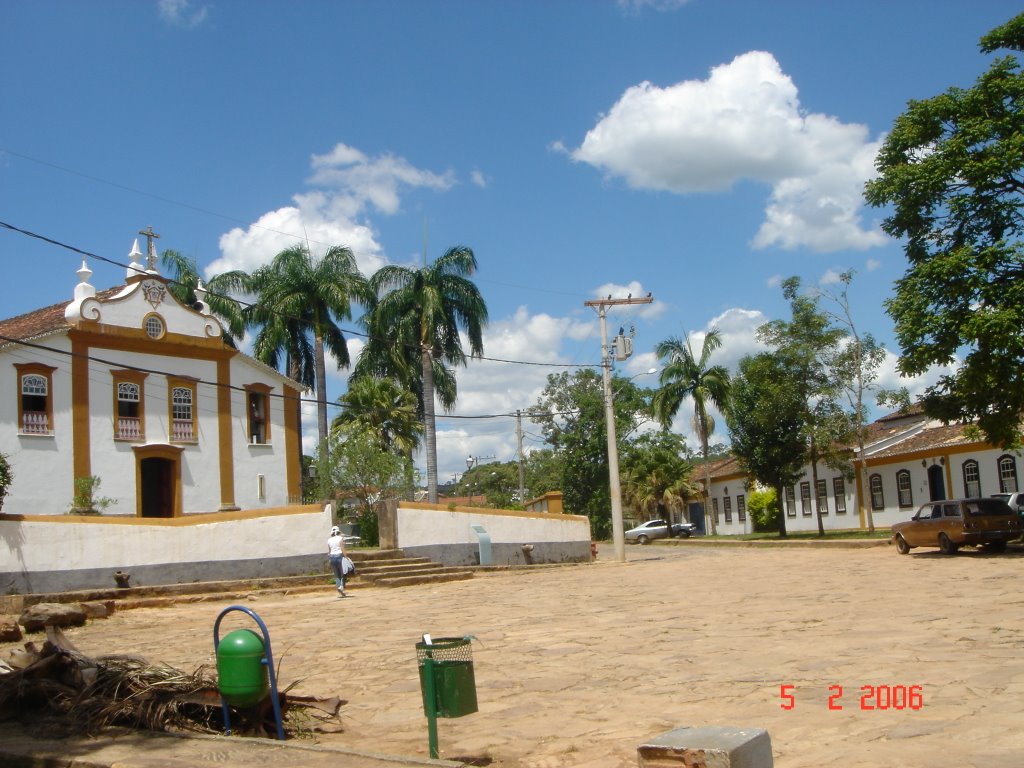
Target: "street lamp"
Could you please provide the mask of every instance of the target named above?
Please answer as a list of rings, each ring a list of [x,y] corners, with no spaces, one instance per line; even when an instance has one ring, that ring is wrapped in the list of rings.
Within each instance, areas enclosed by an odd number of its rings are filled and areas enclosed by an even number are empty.
[[[613,540],[616,557],[620,562],[625,562],[625,545],[618,460],[617,442],[614,411],[614,396],[618,393],[611,390],[611,356],[606,353],[603,368],[603,372],[606,412],[606,429],[609,466],[610,494]],[[627,379],[627,383],[640,376],[654,374],[659,370],[653,367],[648,370]],[[607,349],[606,335],[603,339],[603,347]],[[602,332],[604,337],[604,327],[602,323]]]
[[[479,463],[479,457],[475,457],[470,455],[466,457],[467,471],[472,470],[474,466]],[[473,500],[473,484],[467,482],[467,486],[469,489],[469,495],[468,504],[471,505]]]

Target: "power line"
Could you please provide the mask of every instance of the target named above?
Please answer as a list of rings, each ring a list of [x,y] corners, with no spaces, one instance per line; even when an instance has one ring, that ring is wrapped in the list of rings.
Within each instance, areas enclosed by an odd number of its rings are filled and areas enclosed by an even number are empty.
[[[122,369],[142,373],[167,376],[175,376],[179,374],[159,369],[147,368],[130,364],[123,361],[115,361],[93,355],[87,355],[23,340],[0,334],[0,340],[15,345],[63,356],[82,359]],[[516,413],[496,413],[492,414],[463,415],[447,414],[438,416],[437,419],[470,420],[486,420],[500,418],[516,418]],[[214,387],[224,388],[241,393],[249,392],[244,387],[196,377],[195,384],[203,384]],[[269,393],[268,396],[280,399],[297,400],[301,403],[319,405],[320,400],[300,397],[294,398],[283,394]],[[337,401],[325,401],[328,407],[344,409],[353,407]],[[547,412],[538,415],[553,416],[566,415],[560,412]]]
[[[0,226],[7,229],[31,238],[37,239],[52,245],[69,250],[88,258],[93,258],[111,265],[127,269],[131,265],[71,245],[32,231],[21,228],[7,222],[0,221]],[[536,361],[526,361],[479,356],[475,358],[471,355],[469,359],[510,364],[562,368],[586,368],[597,367],[597,364],[552,363]],[[373,336],[358,330],[338,326],[342,333],[371,340],[388,342],[392,340]],[[253,308],[256,304],[224,294],[208,291],[209,295],[235,302],[245,308]],[[293,321],[301,320],[299,318],[271,310],[269,313]],[[192,288],[172,278],[160,276],[171,284]],[[405,345],[412,349],[416,348],[411,345]]]

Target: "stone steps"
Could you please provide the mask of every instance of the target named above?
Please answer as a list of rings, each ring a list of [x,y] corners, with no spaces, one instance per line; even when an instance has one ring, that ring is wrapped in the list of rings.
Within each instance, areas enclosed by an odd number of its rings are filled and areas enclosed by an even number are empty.
[[[333,586],[333,576],[326,572],[286,577],[261,578],[120,588],[109,588],[68,592],[0,596],[0,614],[20,614],[25,608],[41,603],[107,603],[110,610],[157,606],[174,603],[242,599],[254,593],[269,594],[296,594],[321,591]],[[348,553],[356,565],[357,575],[349,580],[348,588],[393,587],[440,583],[471,578],[474,571],[467,569],[450,568],[421,557],[405,557],[401,550],[354,550]]]
[[[371,586],[392,587],[407,586],[428,583],[440,583],[471,578],[474,573],[470,570],[444,566],[423,557],[407,557],[398,550],[387,550],[379,553],[375,553],[375,557],[359,557],[359,552],[351,552],[350,556],[356,564],[357,575],[350,580],[349,584],[354,587],[362,585]]]

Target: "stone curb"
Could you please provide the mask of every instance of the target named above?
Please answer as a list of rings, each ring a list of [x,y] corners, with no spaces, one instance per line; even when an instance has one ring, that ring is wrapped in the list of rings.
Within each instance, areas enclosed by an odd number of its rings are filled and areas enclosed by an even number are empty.
[[[279,768],[337,768],[338,764],[350,768],[395,768],[399,766],[411,766],[439,768],[461,768],[462,764],[454,761],[391,755],[291,741],[208,734],[176,734],[111,728],[95,736],[72,736],[64,738],[42,739],[27,735],[14,723],[0,724],[0,765],[11,768],[182,768],[215,765],[219,768],[250,768],[254,765],[273,765]]]
[[[710,540],[698,538],[689,539],[655,540],[653,544],[663,546],[740,547],[816,547],[830,549],[856,549],[891,546],[890,539],[827,539],[823,540],[807,539],[775,540]]]

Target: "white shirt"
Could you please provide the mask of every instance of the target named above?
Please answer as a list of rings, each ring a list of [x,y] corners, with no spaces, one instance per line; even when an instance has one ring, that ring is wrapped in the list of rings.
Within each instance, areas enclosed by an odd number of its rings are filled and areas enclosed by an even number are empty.
[[[329,556],[339,556],[344,554],[344,544],[342,534],[340,534],[329,537],[328,542]]]

